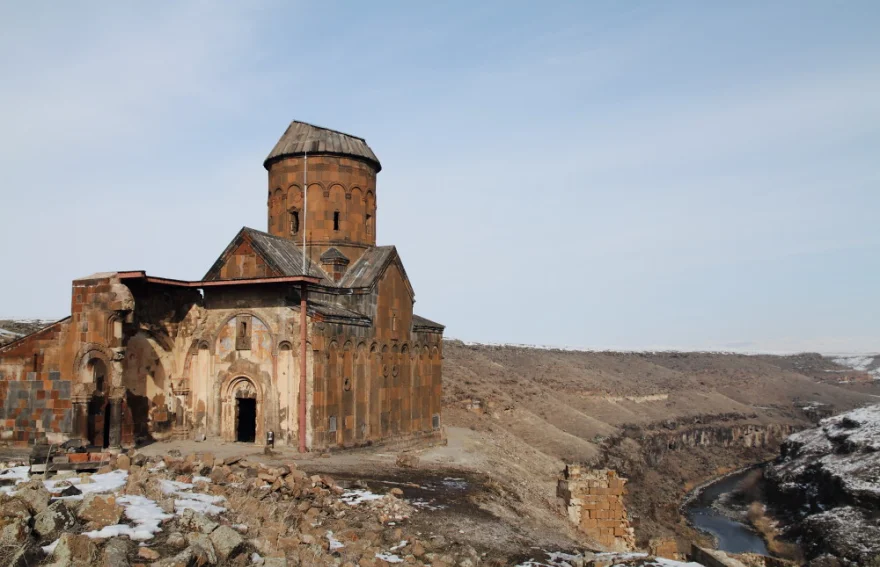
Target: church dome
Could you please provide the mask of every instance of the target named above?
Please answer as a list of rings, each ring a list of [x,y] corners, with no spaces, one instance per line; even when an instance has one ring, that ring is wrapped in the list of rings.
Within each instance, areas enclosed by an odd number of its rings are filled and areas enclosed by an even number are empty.
[[[303,156],[305,154],[344,156],[362,160],[367,162],[374,167],[376,172],[381,171],[381,165],[378,159],[364,139],[337,131],[299,121],[293,121],[276,144],[264,162],[264,167],[268,170],[270,165],[277,160],[287,157]]]

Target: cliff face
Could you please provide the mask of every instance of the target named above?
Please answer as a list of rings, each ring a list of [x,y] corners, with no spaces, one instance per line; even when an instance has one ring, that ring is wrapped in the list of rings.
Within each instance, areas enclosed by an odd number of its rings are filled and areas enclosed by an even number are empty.
[[[770,500],[780,509],[788,512],[792,523],[791,534],[799,538],[809,558],[827,554],[860,564],[880,559],[880,454],[880,404],[850,411],[821,421],[819,427],[791,435],[782,446],[780,459],[767,469],[765,474],[770,484]]]
[[[594,469],[609,468],[627,478],[626,508],[637,521],[634,525],[638,545],[648,545],[652,538],[678,536],[681,543],[698,536],[681,520],[680,501],[692,487],[735,469],[774,458],[786,437],[793,431],[812,426],[825,416],[876,402],[880,389],[880,379],[856,386],[841,379],[855,372],[817,354],[786,356],[667,352],[586,352],[507,346],[477,345],[451,340],[443,342],[444,424],[477,433],[492,456],[491,470],[536,510],[544,505],[564,463],[579,463]],[[528,454],[528,468],[522,464]],[[552,484],[545,471],[551,471]]]

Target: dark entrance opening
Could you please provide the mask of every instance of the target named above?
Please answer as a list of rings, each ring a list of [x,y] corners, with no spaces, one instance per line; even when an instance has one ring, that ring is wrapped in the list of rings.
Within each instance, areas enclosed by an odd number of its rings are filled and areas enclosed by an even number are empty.
[[[256,399],[250,398],[237,398],[237,411],[236,440],[239,442],[254,442],[256,437]]]
[[[103,419],[104,426],[103,431],[103,443],[102,447],[106,448],[110,446],[110,438],[111,420],[110,415],[111,409],[111,405],[112,404],[108,403],[104,406]]]
[[[87,415],[86,434],[90,445],[100,447],[108,447],[110,429],[109,406],[106,395],[107,383],[107,371],[106,364],[100,359],[94,358],[89,361],[86,368],[87,376],[95,386],[87,405]]]
[[[103,440],[104,420],[103,413],[104,401],[103,397],[90,399],[87,406],[87,436],[89,444],[93,446],[100,446]]]

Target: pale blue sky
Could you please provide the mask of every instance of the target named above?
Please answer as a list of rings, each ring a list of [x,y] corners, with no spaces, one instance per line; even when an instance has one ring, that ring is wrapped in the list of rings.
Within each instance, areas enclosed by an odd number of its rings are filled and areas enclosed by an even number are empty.
[[[499,2],[408,2],[0,3],[0,238],[4,268],[0,283],[0,316],[62,317],[69,312],[71,279],[98,271],[144,269],[155,275],[198,280],[242,225],[265,230],[266,174],[260,163],[293,118],[364,136],[380,158],[378,236],[380,243],[397,245],[415,288],[418,313],[447,324],[447,336],[469,340],[593,347],[853,351],[880,351],[880,10],[879,2]]]

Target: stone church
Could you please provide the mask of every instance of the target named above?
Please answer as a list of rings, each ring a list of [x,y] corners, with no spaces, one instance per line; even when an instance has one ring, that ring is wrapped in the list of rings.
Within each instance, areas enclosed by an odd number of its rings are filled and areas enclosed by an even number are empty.
[[[72,281],[71,316],[0,348],[0,440],[20,445],[80,438],[95,446],[118,447],[171,438],[209,438],[263,444],[270,432],[276,442],[313,450],[358,446],[391,439],[438,436],[441,423],[441,367],[443,326],[413,313],[414,291],[395,246],[376,246],[378,158],[364,139],[294,120],[263,163],[268,173],[267,232],[242,227],[199,282],[150,276],[141,270],[100,273]]]

